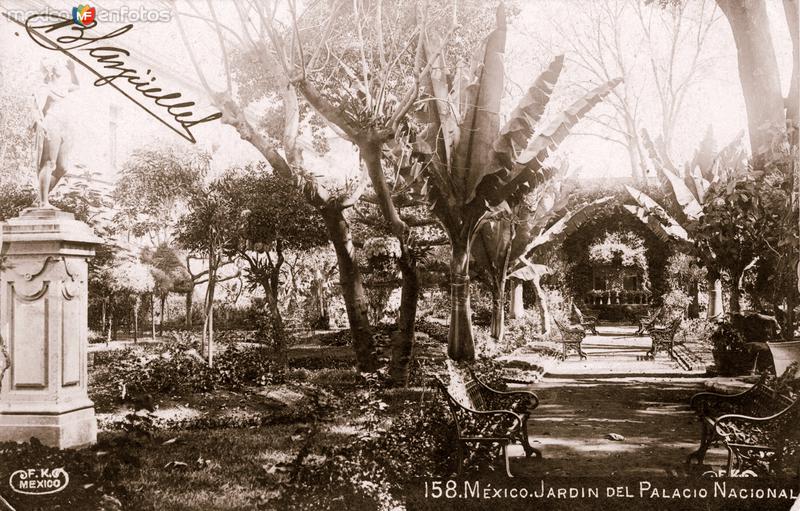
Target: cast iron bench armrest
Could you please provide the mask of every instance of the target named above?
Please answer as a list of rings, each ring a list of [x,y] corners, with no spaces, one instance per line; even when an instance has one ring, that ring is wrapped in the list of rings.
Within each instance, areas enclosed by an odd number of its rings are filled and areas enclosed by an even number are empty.
[[[739,414],[729,414],[723,415],[716,419],[714,426],[716,433],[729,445],[736,445],[749,446],[753,445],[770,446],[780,439],[780,423],[775,420],[788,411],[785,410],[767,417],[755,417]],[[742,436],[746,434],[749,438]]]
[[[458,422],[459,430],[459,438],[463,438],[466,436],[472,436],[489,438],[499,437],[509,439],[522,427],[522,418],[514,412],[507,410],[495,410],[481,411],[472,409],[459,404],[462,410],[470,416],[465,422],[461,418]],[[505,430],[500,432],[493,430],[487,434],[485,429],[493,427],[497,428],[501,427]]]
[[[690,408],[700,412],[705,416],[706,409],[698,409],[698,406],[704,401],[708,401],[710,405],[716,402],[723,403],[735,403],[741,401],[746,401],[749,395],[756,392],[757,388],[762,384],[764,379],[763,378],[759,382],[742,392],[732,394],[728,394],[712,392],[701,392],[692,396],[690,400]]]
[[[538,407],[539,403],[538,397],[535,393],[528,391],[499,391],[483,386],[483,389],[489,393],[489,401],[493,403],[501,402],[502,403],[510,402],[514,403],[524,400],[528,401],[527,407],[529,412]],[[508,409],[504,405],[499,408]]]
[[[512,405],[517,402],[524,399],[528,401],[527,407],[529,412],[533,410],[539,405],[539,397],[533,392],[524,390],[502,391],[491,388],[478,378],[470,367],[470,375],[478,384],[481,390],[486,393],[489,401],[493,404],[504,404],[498,408],[506,410],[510,410],[512,406],[504,406],[510,401]]]

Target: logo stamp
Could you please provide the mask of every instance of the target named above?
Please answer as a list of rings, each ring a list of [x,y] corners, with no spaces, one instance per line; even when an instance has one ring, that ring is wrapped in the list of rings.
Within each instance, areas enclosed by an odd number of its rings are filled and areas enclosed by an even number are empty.
[[[65,489],[69,482],[69,478],[68,474],[64,468],[47,469],[45,468],[37,468],[33,469],[18,470],[12,473],[9,479],[9,485],[14,492],[29,495],[44,495],[56,493]]]
[[[83,27],[87,27],[95,21],[96,13],[96,9],[88,5],[78,5],[77,7],[73,7],[72,11],[72,15],[74,23]]]

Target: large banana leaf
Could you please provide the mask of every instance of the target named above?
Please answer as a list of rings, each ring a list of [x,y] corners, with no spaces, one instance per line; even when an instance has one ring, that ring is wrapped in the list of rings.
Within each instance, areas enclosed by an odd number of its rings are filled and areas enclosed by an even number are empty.
[[[555,117],[538,135],[533,138],[517,158],[516,163],[526,167],[540,168],[550,152],[564,140],[573,126],[587,113],[605,97],[609,94],[614,87],[622,82],[622,78],[616,78],[603,84],[589,92]]]
[[[533,250],[544,245],[557,241],[562,240],[574,232],[584,223],[593,217],[594,212],[606,206],[614,198],[610,197],[605,197],[593,201],[572,212],[567,213],[545,231],[538,235],[525,247],[524,254],[528,254]]]
[[[686,184],[684,180],[665,168],[660,168],[659,173],[666,179],[669,184],[669,191],[676,203],[680,206],[682,215],[689,221],[695,221],[701,217],[703,213],[703,209],[692,191]]]
[[[553,90],[563,68],[564,55],[560,55],[553,60],[548,67],[536,80],[512,112],[499,135],[494,141],[493,148],[509,169],[516,157],[518,149],[525,147],[533,134],[536,126],[540,119],[550,99]]]
[[[509,277],[524,281],[534,281],[538,284],[542,276],[550,273],[550,268],[545,265],[531,263],[529,260],[522,260],[520,267],[513,271],[509,276]]]
[[[464,202],[470,202],[475,196],[475,190],[484,177],[497,171],[501,167],[490,149],[500,128],[499,112],[504,88],[504,75],[503,58],[506,40],[506,21],[504,7],[501,3],[497,9],[496,27],[489,35],[483,47],[475,57],[474,75],[475,80],[468,87],[467,102],[455,151],[452,171],[456,180],[460,181],[459,191]]]
[[[658,235],[665,241],[672,239],[686,242],[690,241],[687,231],[654,200],[646,194],[627,185],[625,187],[629,194],[637,203],[639,207],[627,205],[626,209],[632,213],[652,229],[654,233]]]
[[[650,214],[646,208],[634,205],[623,205],[624,208],[639,219],[643,223],[661,240],[665,242],[670,242],[674,241],[674,237],[661,222],[655,216]]]

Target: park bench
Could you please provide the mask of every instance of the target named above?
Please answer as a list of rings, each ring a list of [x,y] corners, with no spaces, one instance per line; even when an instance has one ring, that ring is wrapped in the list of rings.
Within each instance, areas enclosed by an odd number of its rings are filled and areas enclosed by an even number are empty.
[[[585,328],[581,324],[567,325],[563,325],[559,320],[554,320],[561,334],[562,352],[562,361],[567,358],[569,349],[575,349],[581,359],[586,359],[587,355],[582,350],[581,346],[586,334]]]
[[[572,307],[573,315],[574,322],[583,326],[586,330],[591,332],[594,335],[599,335],[599,334],[596,328],[598,321],[598,317],[593,315],[583,314],[581,310],[573,303]]]
[[[744,392],[731,395],[708,392],[701,392],[691,398],[690,405],[700,417],[701,429],[700,447],[686,458],[689,465],[694,458],[701,465],[709,446],[722,441],[728,451],[727,476],[741,474],[746,471],[757,473],[779,472],[782,468],[785,454],[789,449],[797,450],[797,427],[800,410],[797,400],[777,392],[767,384],[766,377],[762,377],[756,384]]]
[[[655,326],[658,320],[663,313],[664,307],[660,306],[654,311],[651,314],[639,319],[639,327],[635,334],[641,336]]]
[[[470,369],[465,388],[469,403],[462,403],[451,394],[442,380],[435,376],[435,383],[442,393],[446,401],[457,430],[457,459],[459,476],[463,471],[465,450],[469,451],[470,444],[498,444],[502,450],[506,473],[511,476],[507,447],[511,442],[520,441],[527,458],[534,454],[541,459],[541,452],[530,445],[527,430],[527,421],[532,411],[538,406],[539,399],[532,391],[513,391],[507,392],[495,390],[481,382]]]
[[[646,355],[649,358],[654,359],[659,350],[666,350],[670,358],[674,358],[673,350],[676,343],[675,338],[682,321],[682,317],[677,317],[671,321],[669,325],[665,326],[654,326],[649,329],[649,333],[652,341],[651,348]]]

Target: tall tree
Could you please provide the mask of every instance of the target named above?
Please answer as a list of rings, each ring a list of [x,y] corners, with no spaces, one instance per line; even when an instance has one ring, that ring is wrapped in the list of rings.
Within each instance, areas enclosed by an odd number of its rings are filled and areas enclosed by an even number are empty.
[[[426,40],[424,58],[438,71],[424,75],[422,82],[426,100],[419,115],[425,129],[415,140],[414,151],[421,164],[418,170],[425,178],[424,190],[430,202],[432,211],[444,228],[451,242],[451,312],[448,348],[448,356],[455,361],[470,361],[475,359],[469,297],[469,267],[472,244],[481,227],[492,218],[511,211],[509,204],[517,204],[525,193],[545,180],[551,172],[543,162],[568,134],[570,129],[621,81],[617,78],[606,82],[579,99],[541,128],[536,128],[561,68],[561,57],[556,60],[522,100],[504,125],[500,124],[499,113],[504,87],[503,55],[506,41],[506,19],[502,3],[497,11],[495,28],[475,55],[469,72],[461,68],[447,76],[448,68],[442,55],[432,49],[438,46]]]
[[[625,83],[613,91],[606,102],[611,106],[611,115],[606,111],[593,113],[588,116],[592,122],[579,134],[597,137],[623,147],[627,153],[632,177],[641,184],[647,180],[646,153],[639,135],[643,128],[654,129],[662,133],[669,154],[673,149],[673,135],[678,132],[688,92],[697,82],[707,61],[701,56],[711,29],[720,17],[713,0],[676,1],[659,10],[646,7],[640,0],[599,0],[585,4],[585,16],[575,17],[572,26],[555,26],[564,36],[563,43],[569,51],[570,61],[579,69],[573,87],[586,92],[591,87],[582,80],[604,81],[620,75]]]
[[[789,96],[784,100],[781,85],[781,75],[773,43],[773,32],[770,28],[766,0],[716,0],[729,23],[737,49],[739,75],[748,116],[748,128],[752,154],[756,156],[774,151],[776,138],[784,135],[787,124],[795,130],[800,119],[798,82],[800,78],[800,44],[798,33],[800,22],[797,0],[783,0],[784,14],[792,44],[793,58]]]
[[[235,48],[245,51],[254,58],[248,61],[249,66],[271,75],[279,64],[269,55],[267,30],[271,23],[272,10],[256,2],[247,5],[235,4],[238,26],[235,30],[219,22],[215,7],[210,2],[207,20],[214,31],[219,45],[224,71],[224,86],[221,91],[212,87],[196,56],[194,47],[187,38],[183,14],[177,17],[182,40],[202,86],[212,102],[223,114],[221,121],[234,129],[244,141],[252,145],[270,165],[275,173],[293,181],[308,202],[322,217],[336,253],[339,266],[340,283],[350,325],[358,369],[371,372],[378,367],[371,327],[367,318],[367,308],[361,275],[355,260],[355,250],[350,232],[350,227],[344,213],[358,200],[363,190],[363,180],[349,183],[337,191],[329,190],[306,168],[299,142],[301,114],[296,91],[284,78],[271,83],[257,82],[257,93],[240,86],[234,93],[234,75],[232,63]],[[269,133],[244,112],[253,103],[268,97],[283,104],[282,133]],[[261,28],[252,30],[257,23]]]

